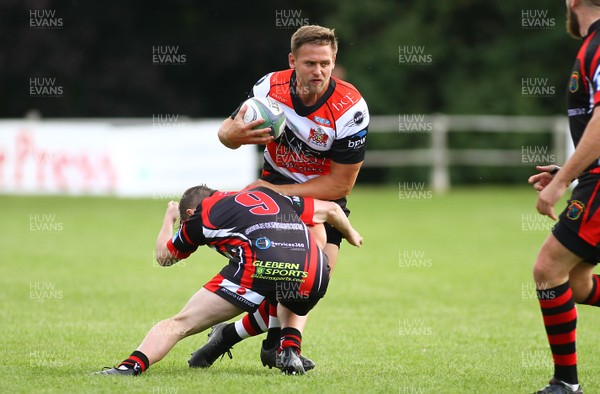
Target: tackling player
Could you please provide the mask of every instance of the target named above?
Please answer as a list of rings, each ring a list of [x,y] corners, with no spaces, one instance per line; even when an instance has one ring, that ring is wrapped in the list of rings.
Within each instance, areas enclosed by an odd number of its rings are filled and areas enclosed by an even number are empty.
[[[337,40],[333,30],[321,26],[312,25],[300,27],[291,37],[291,52],[288,56],[289,69],[270,73],[261,78],[253,87],[249,97],[269,97],[279,102],[286,115],[286,128],[281,137],[276,140],[266,134],[270,129],[251,130],[263,122],[259,120],[246,124],[242,121],[247,107],[239,108],[223,122],[218,134],[221,141],[227,147],[235,149],[244,144],[266,144],[261,179],[253,185],[263,185],[286,195],[308,196],[324,200],[335,201],[349,214],[346,204],[346,196],[351,192],[364,159],[369,116],[367,104],[354,86],[332,76],[337,53]],[[236,343],[247,337],[260,334],[270,328],[261,350],[262,365],[274,366],[275,352],[279,335],[274,309],[265,303],[255,313],[235,322],[235,330],[231,330],[226,323],[214,327],[207,344],[194,353],[188,363],[193,367],[208,367]],[[326,225],[327,243],[324,249],[333,270],[336,263],[342,236],[335,228]],[[306,370],[315,367],[313,362],[303,358]]]
[[[329,279],[329,269],[326,257],[305,224],[313,225],[327,221],[341,231],[350,243],[357,246],[362,245],[362,238],[353,228],[340,207],[335,203],[299,197],[286,197],[268,188],[258,187],[236,192],[219,192],[202,185],[188,189],[182,196],[181,203],[169,202],[157,240],[156,257],[160,265],[169,266],[187,257],[202,245],[207,245],[229,259],[229,264],[193,296],[178,314],[154,325],[137,349],[117,367],[96,372],[107,375],[138,375],[163,358],[179,340],[202,331],[215,324],[230,319],[245,311],[253,311],[265,298],[277,304],[277,313],[281,323],[281,340],[277,355],[277,367],[285,373],[302,374],[305,370],[300,359],[302,325],[298,316],[305,316],[325,294]],[[173,237],[172,229],[179,215],[182,225]]]
[[[600,0],[567,0],[567,31],[576,38],[583,38],[583,43],[575,61],[568,87],[568,111],[571,136],[577,149],[560,170],[557,166],[538,166],[540,173],[530,177],[529,181],[539,193],[537,204],[537,212],[557,220],[553,208],[574,179],[579,179],[567,207],[560,215],[557,223],[543,245],[536,260],[533,272],[544,323],[554,362],[554,375],[548,386],[537,393],[582,393],[577,374],[576,334],[577,314],[575,303],[600,306],[600,277],[592,273],[600,258],[600,164],[600,36]]]

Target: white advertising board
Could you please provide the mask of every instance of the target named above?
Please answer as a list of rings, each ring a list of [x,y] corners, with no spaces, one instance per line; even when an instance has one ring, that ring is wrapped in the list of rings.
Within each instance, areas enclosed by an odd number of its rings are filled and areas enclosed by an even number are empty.
[[[254,146],[244,146],[236,150],[230,150],[220,143],[217,136],[220,121],[183,121],[167,124],[158,124],[143,120],[66,120],[20,121],[0,121],[0,193],[9,194],[115,195],[120,196],[166,198],[177,198],[188,187],[202,183],[219,190],[237,190],[256,180],[258,153]]]

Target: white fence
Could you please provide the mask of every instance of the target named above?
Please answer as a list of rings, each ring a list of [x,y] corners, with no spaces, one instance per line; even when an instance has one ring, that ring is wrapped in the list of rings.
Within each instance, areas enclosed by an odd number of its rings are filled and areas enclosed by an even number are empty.
[[[222,120],[156,119],[72,119],[68,120],[0,120],[0,193],[31,194],[104,194],[126,196],[175,196],[193,183],[204,182],[215,188],[233,189],[242,187],[253,181],[262,162],[259,152],[252,145],[233,151],[220,145],[216,133]],[[472,131],[495,133],[549,132],[553,134],[552,151],[557,164],[563,163],[571,146],[567,141],[567,117],[454,116],[440,115],[402,115],[398,116],[375,116],[371,118],[370,133],[425,133],[431,141],[429,149],[379,150],[368,149],[364,167],[414,166],[431,166],[430,185],[434,191],[444,191],[450,188],[450,165],[474,165],[511,166],[522,162],[522,151],[514,149],[449,149],[448,136],[451,132]]]
[[[553,133],[553,154],[556,163],[560,165],[572,149],[568,135],[568,121],[566,117],[489,116],[437,115],[400,115],[398,116],[372,116],[368,132],[394,132],[399,134],[412,133],[425,133],[431,137],[431,147],[424,149],[381,150],[368,150],[364,165],[366,167],[411,166],[431,166],[430,183],[434,191],[447,191],[450,186],[449,166],[454,165],[463,165],[512,166],[522,161],[522,150],[508,149],[448,149],[448,136],[449,132],[472,131],[495,133],[521,132],[538,133]]]

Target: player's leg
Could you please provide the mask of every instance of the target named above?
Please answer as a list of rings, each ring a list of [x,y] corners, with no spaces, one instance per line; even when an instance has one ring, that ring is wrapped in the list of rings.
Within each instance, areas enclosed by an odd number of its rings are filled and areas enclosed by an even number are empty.
[[[233,323],[220,323],[212,327],[208,341],[199,349],[194,352],[188,361],[189,367],[204,368],[209,368],[218,358],[227,353],[231,359],[231,347],[242,339],[236,331],[236,325]],[[265,297],[251,289],[246,288],[225,278],[220,273],[204,286],[207,290],[211,291],[247,312],[259,310],[264,307]],[[256,315],[268,312],[255,312]],[[266,307],[268,311],[268,302]]]
[[[559,242],[554,234],[550,234],[543,245],[539,253],[534,267],[533,274],[544,323],[554,361],[554,377],[549,386],[567,383],[571,389],[578,390],[576,343],[576,332],[577,312],[572,291],[569,285],[569,272],[583,260]]]
[[[194,295],[177,315],[156,324],[147,335],[137,350],[144,352],[148,357],[151,364],[161,360],[178,341],[186,337],[203,331],[215,324],[225,321],[242,313],[243,310],[235,306],[223,298],[203,288]]]
[[[302,336],[302,332],[304,325],[306,316],[300,316],[294,313],[280,302],[277,308],[277,312],[282,326],[280,334],[280,345],[277,351],[277,357],[276,366],[287,374],[303,374],[305,371],[302,361],[300,360]]]
[[[327,257],[329,261],[330,271],[330,276],[336,264],[339,252],[339,245],[327,243],[323,251]],[[267,337],[265,345],[270,346],[274,343],[279,342],[280,333],[276,330],[272,330],[270,327]],[[303,332],[305,326],[308,319],[308,315],[304,316],[298,316],[298,324],[300,327]]]
[[[329,282],[329,268],[326,257],[322,258],[318,257],[311,263],[318,264],[318,268],[315,276],[306,278],[305,282],[299,283],[296,291],[289,291],[284,294],[275,294],[279,301],[277,308],[277,312],[281,325],[280,340],[280,344],[277,350],[276,366],[284,373],[289,374],[303,374],[306,370],[301,359],[301,354],[302,334],[308,313],[314,308],[319,301],[325,294],[327,290]]]
[[[253,313],[248,312],[241,319],[231,323],[220,323],[214,326],[209,334],[209,339],[204,345],[194,352],[188,361],[189,367],[200,368],[207,368],[211,366],[213,362],[226,353],[231,356],[230,349],[236,344],[249,337],[261,334],[267,330],[267,323],[269,320],[269,301],[265,298]]]
[[[214,340],[224,344],[219,348],[208,346],[208,342],[193,353],[193,357],[187,363],[192,367],[210,367],[213,362],[207,363],[206,360],[216,360],[226,352],[218,353],[219,349],[230,348],[241,340],[267,332],[267,338],[262,342],[261,351],[261,360],[264,366],[275,367],[276,351],[279,345],[281,334],[280,325],[276,312],[276,304],[269,305],[269,301],[265,300],[255,312],[246,314],[239,320],[234,323],[227,323],[228,327],[223,327],[224,323],[215,327],[208,337]],[[323,249],[324,254],[328,257],[330,267],[335,266],[339,251],[342,236],[334,227],[314,226],[309,228],[317,241],[326,237],[327,241],[332,238],[334,243],[327,243]],[[306,371],[313,369],[315,365],[313,361],[305,357],[301,356]],[[302,330],[308,317],[303,317]]]
[[[151,365],[161,360],[179,340],[202,331],[215,324],[229,319],[240,314],[243,310],[221,297],[205,288],[202,288],[196,292],[179,313],[154,325],[134,352],[117,367],[103,372],[107,374],[114,374],[135,375],[144,371]]]
[[[598,292],[598,278],[592,273],[593,265],[600,261],[600,231],[600,212],[598,208],[600,201],[596,196],[600,188],[600,179],[595,175],[580,180],[574,190],[566,208],[560,215],[559,220],[540,252],[534,273],[539,290],[538,294],[555,366],[555,375],[549,386],[538,393],[565,392],[581,393],[577,373],[577,355],[575,349],[575,335],[577,319],[577,312],[573,302],[596,305],[600,296]]]
[[[594,274],[595,265],[584,261],[576,265],[571,271],[569,277],[569,283],[572,290],[574,299],[576,303],[594,306],[600,306],[600,277]]]
[[[273,366],[273,363],[266,360],[275,360],[275,352],[279,345],[281,337],[281,327],[284,325],[280,322],[276,325],[273,324],[273,316],[271,319],[266,339],[262,342],[261,351],[261,358],[264,366]],[[335,265],[339,254],[339,244],[327,243],[323,249],[323,253],[327,256],[330,268],[329,277]],[[303,331],[308,319],[308,314],[303,316],[297,316],[295,321],[298,328]],[[307,371],[314,368],[315,364],[311,360],[301,356],[304,363],[304,369]],[[273,306],[271,310],[273,312]],[[278,307],[276,310],[279,311]]]

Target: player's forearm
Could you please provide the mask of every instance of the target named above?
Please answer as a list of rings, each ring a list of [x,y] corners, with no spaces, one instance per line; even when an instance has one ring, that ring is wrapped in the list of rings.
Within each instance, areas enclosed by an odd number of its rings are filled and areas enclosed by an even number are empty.
[[[242,144],[237,144],[232,141],[231,140],[229,131],[230,127],[234,120],[228,117],[222,124],[218,131],[218,135],[219,139],[223,145],[231,149],[235,149],[239,148]]]
[[[160,230],[156,240],[156,250],[155,248],[156,258],[157,262],[162,266],[169,266],[176,263],[179,260],[174,257],[173,256],[167,247],[167,242],[171,239],[173,232],[173,223],[172,219],[165,217],[163,224]]]
[[[331,203],[326,213],[326,217],[325,221],[334,227],[339,231],[346,237],[348,236],[352,228],[352,227],[348,218],[343,211],[341,207],[337,204]]]
[[[600,111],[596,109],[592,118],[588,124],[582,136],[574,153],[555,176],[556,181],[563,184],[569,184],[575,179],[594,161],[600,157]]]
[[[343,211],[340,206],[332,202],[328,202],[330,205],[329,209],[326,210],[326,221],[342,233],[342,234],[347,241],[354,246],[361,247],[363,240],[359,233],[353,228],[348,218]]]
[[[284,185],[277,185],[277,191],[286,195],[294,195],[306,197],[306,196],[324,200],[335,200],[347,196],[351,191],[354,183],[343,179],[337,179],[329,174],[311,179],[303,183]]]

